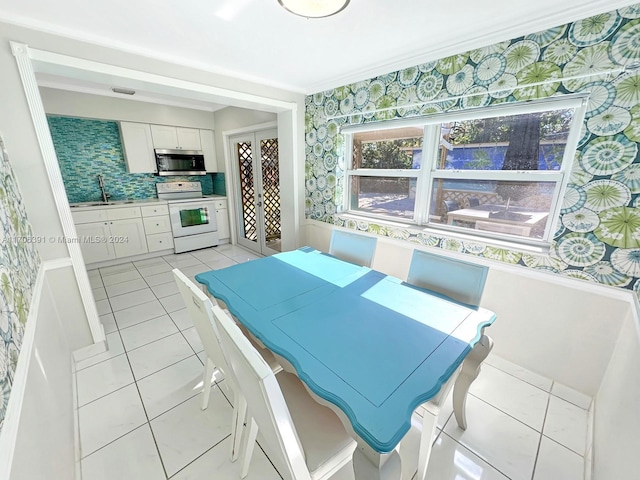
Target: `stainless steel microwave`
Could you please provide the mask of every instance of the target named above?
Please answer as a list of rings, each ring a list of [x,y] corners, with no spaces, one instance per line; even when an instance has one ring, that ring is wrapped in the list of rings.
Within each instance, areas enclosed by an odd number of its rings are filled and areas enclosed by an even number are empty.
[[[206,175],[206,170],[203,152],[195,150],[180,150],[156,149],[155,153],[157,170],[157,174],[161,176],[180,175]]]

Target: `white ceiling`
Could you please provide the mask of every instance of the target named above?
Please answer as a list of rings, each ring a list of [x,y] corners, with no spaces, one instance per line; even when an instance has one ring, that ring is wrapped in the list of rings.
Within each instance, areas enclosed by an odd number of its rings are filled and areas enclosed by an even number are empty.
[[[633,4],[639,0],[460,0],[453,2],[422,0],[353,0],[345,10],[336,16],[322,19],[306,19],[292,15],[279,6],[277,0],[113,0],[101,2],[84,0],[0,0],[0,20],[151,57],[304,93],[313,93],[470,49],[513,38],[598,13]]]

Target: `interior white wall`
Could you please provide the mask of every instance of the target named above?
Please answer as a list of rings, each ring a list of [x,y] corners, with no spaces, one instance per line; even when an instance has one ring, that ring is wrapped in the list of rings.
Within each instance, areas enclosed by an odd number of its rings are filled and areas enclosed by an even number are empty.
[[[438,248],[436,253],[461,258],[467,261],[480,263],[490,267],[481,304],[496,313],[498,319],[486,332],[495,340],[494,353],[519,365],[594,397],[600,387],[622,325],[629,312],[629,293],[576,280],[478,258],[468,255],[463,257]],[[378,242],[372,268],[405,280],[414,248],[428,248],[380,237]],[[332,225],[307,219],[302,243],[324,251],[328,250]]]
[[[29,319],[27,328],[35,328],[33,345],[22,347],[28,353],[20,356],[20,362],[30,362],[24,378],[16,378],[16,382],[25,382],[24,395],[16,389],[12,392],[11,402],[21,402],[21,410],[15,431],[2,431],[2,435],[10,435],[15,438],[15,448],[11,465],[11,472],[8,477],[0,476],[12,480],[59,479],[76,479],[75,428],[75,411],[72,363],[72,351],[67,340],[68,334],[58,309],[65,302],[50,289],[54,281],[46,274],[38,308]]]
[[[63,90],[45,87],[39,87],[45,112],[49,114],[107,120],[114,120],[171,125],[194,128],[209,129],[214,130],[214,116],[213,112],[131,100],[126,98],[118,98]]]
[[[255,125],[276,121],[277,117],[276,113],[267,112],[235,107],[228,107],[213,113],[216,127],[214,136],[216,147],[216,154],[218,161],[218,172],[224,172],[226,168],[224,158],[224,146],[222,133],[226,131],[231,131]]]
[[[638,323],[639,316],[636,304],[636,312],[630,312],[625,318],[610,362],[599,391],[595,399],[593,451],[593,480],[628,479],[639,477],[636,456],[640,450],[640,373],[640,343]]]

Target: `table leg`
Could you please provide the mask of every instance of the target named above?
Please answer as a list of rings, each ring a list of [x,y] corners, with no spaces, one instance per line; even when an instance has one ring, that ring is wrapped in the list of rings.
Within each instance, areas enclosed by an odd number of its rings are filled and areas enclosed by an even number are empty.
[[[481,365],[489,354],[493,346],[493,340],[488,336],[483,333],[480,339],[474,346],[471,351],[467,356],[463,363],[462,369],[454,385],[453,396],[454,414],[459,427],[464,430],[467,426],[465,409],[467,393],[471,384],[479,374]]]
[[[394,449],[389,453],[379,453],[375,451],[365,442],[358,438],[358,444],[353,454],[353,464],[355,480],[401,480],[401,462],[399,453]]]

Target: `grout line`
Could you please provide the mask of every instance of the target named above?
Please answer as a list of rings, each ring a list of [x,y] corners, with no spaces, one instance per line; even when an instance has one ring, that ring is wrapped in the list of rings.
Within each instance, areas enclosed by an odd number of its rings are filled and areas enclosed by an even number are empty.
[[[466,449],[484,462],[497,472],[504,476],[504,477],[508,479],[512,479],[507,474],[493,464],[485,457],[479,454],[480,453],[465,445],[448,434],[443,430],[441,434],[443,434],[456,443],[460,445]]]
[[[536,469],[538,462],[540,451],[543,434],[545,424],[550,404],[551,393],[550,392],[547,399],[547,403],[544,416],[543,421],[542,431],[540,433],[540,437],[538,443],[538,445],[534,462],[534,466],[532,472],[531,479],[533,480],[535,476]]]
[[[512,415],[498,407],[479,397],[469,391],[468,394],[497,410],[505,415],[518,422],[537,433],[542,434],[542,431],[540,431],[521,420]],[[544,427],[544,420],[543,422],[542,430]]]
[[[550,389],[546,390],[520,377],[497,366],[487,363],[482,364],[483,367],[487,365],[518,380],[523,382],[540,390],[546,393],[551,393],[551,389],[553,385],[553,380],[549,379],[552,383]],[[533,373],[531,374],[538,375],[528,370],[527,371]],[[547,377],[542,377],[545,378]]]
[[[205,451],[201,454],[196,457],[176,472],[170,477],[167,478],[173,478],[179,473],[185,469],[190,465],[200,458],[206,454],[214,448],[222,443],[226,439],[231,437],[231,433],[223,438],[218,442]]]

